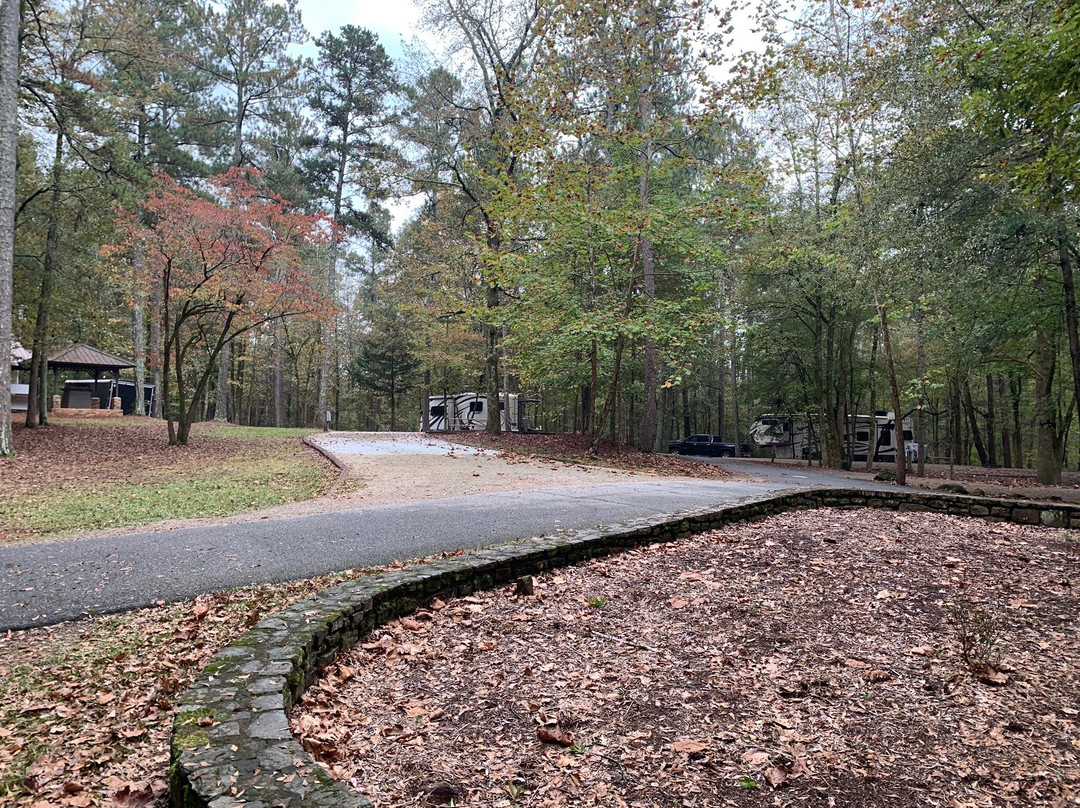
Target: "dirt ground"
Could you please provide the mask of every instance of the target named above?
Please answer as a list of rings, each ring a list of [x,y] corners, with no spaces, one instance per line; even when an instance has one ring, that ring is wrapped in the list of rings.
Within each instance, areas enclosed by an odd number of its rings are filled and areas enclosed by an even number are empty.
[[[439,603],[380,629],[330,668],[293,715],[293,728],[333,774],[362,791],[379,806],[631,806],[951,806],[1080,806],[1080,638],[1077,633],[1080,544],[1069,532],[926,514],[867,512],[797,512],[542,575],[532,596],[507,589]]]
[[[324,447],[344,463],[348,475],[329,499],[335,507],[363,507],[489,492],[525,490],[577,485],[588,485],[642,478],[657,473],[645,468],[611,468],[587,462],[579,456],[565,460],[548,459],[547,453],[494,450],[453,443],[442,437],[408,433],[334,433],[312,436],[311,441]],[[684,461],[662,473],[692,476],[700,464]],[[715,477],[729,476],[717,468]]]

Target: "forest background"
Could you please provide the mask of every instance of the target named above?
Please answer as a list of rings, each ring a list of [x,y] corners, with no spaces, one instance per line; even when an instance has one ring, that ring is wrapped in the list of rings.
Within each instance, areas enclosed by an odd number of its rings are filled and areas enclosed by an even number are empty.
[[[134,359],[136,380],[155,384],[173,443],[186,443],[191,423],[209,418],[253,425],[318,425],[330,409],[337,429],[421,428],[427,396],[473,390],[493,400],[514,391],[540,398],[544,426],[661,450],[670,436],[709,431],[743,444],[752,418],[767,412],[804,413],[816,424],[825,466],[848,464],[845,425],[853,414],[886,410],[912,416],[916,440],[945,462],[1036,467],[1042,482],[1058,482],[1063,465],[1079,461],[1080,341],[1073,270],[1078,254],[1080,4],[1071,0],[808,0],[739,10],[753,18],[764,47],[739,54],[726,10],[698,0],[424,0],[422,22],[438,50],[416,47],[395,65],[373,32],[350,25],[309,38],[294,2],[153,0],[4,1],[0,9],[0,231],[0,267],[0,353],[15,339],[32,351],[27,429],[47,424],[47,355],[76,340]],[[0,455],[12,452],[7,360],[0,362]],[[391,208],[412,198],[408,219],[395,228]]]

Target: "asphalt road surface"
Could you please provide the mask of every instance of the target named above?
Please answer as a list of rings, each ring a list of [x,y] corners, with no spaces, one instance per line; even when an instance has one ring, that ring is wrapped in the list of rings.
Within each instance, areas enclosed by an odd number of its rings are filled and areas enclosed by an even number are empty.
[[[713,505],[736,504],[793,488],[816,487],[886,487],[802,468],[727,459],[714,461],[756,479],[750,483],[668,479],[465,496],[284,519],[207,526],[0,548],[0,631],[54,624],[92,614],[114,613],[241,586],[294,580],[358,567],[375,566],[446,551],[477,548],[559,531],[588,529],[636,518],[669,514]]]

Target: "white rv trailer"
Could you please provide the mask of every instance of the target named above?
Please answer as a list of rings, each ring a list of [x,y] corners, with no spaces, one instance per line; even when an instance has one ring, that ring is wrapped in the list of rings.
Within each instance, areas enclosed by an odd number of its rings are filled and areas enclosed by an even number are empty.
[[[488,422],[488,405],[486,397],[470,391],[454,395],[432,396],[428,399],[429,431],[438,432],[470,431],[483,430]],[[509,414],[505,410],[505,400],[500,396],[499,407],[502,418],[503,431],[522,432],[538,431],[540,427],[537,414],[540,399],[522,398],[517,394],[509,394]]]
[[[750,429],[750,437],[756,445],[771,448],[775,453],[775,457],[783,459],[811,459],[820,457],[820,440],[817,420],[804,415],[782,414],[765,414],[756,419]],[[895,462],[897,448],[895,439],[892,413],[887,414],[849,416],[846,420],[845,450],[850,447],[852,461],[865,461],[872,444],[874,462]],[[905,445],[914,439],[911,418],[903,418],[903,440]]]

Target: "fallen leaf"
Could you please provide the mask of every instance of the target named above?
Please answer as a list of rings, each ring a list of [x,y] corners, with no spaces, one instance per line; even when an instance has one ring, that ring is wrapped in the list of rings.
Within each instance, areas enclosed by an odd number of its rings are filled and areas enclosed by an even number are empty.
[[[142,783],[136,784],[128,783],[113,792],[113,803],[124,808],[144,808],[154,801],[153,790],[149,784]]]
[[[570,734],[558,726],[541,726],[537,728],[537,734],[540,741],[546,743],[555,743],[568,747],[574,745],[574,740]]]
[[[700,754],[708,751],[709,747],[707,744],[701,742],[688,739],[681,739],[674,742],[672,747],[675,752],[691,755]]]
[[[784,768],[774,766],[766,769],[764,775],[769,784],[774,788],[781,788],[789,783],[789,774]]]

